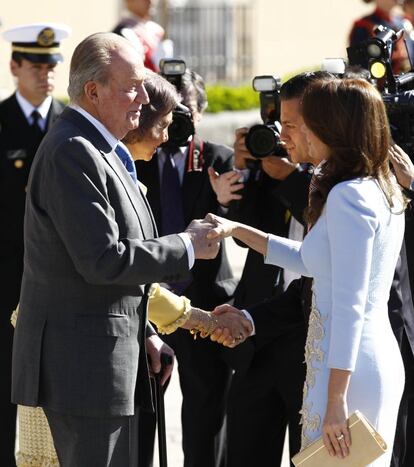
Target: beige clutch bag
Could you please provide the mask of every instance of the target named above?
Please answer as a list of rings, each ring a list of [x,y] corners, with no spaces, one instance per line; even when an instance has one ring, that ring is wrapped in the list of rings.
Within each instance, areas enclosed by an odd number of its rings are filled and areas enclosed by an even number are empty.
[[[360,467],[365,467],[387,451],[387,445],[381,436],[380,436],[361,412],[355,411],[348,419],[348,426],[350,431],[351,439],[350,453],[347,457],[343,459],[336,457],[330,456],[321,438],[315,441],[297,454],[292,459],[293,464],[297,467]]]

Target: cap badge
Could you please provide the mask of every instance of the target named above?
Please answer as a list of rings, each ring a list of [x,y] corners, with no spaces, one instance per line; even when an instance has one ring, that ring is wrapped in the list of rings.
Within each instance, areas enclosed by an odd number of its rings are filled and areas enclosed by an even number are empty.
[[[37,42],[40,46],[44,46],[45,47],[50,46],[54,43],[55,39],[55,33],[53,29],[48,27],[43,29],[39,32],[39,33],[37,37]]]

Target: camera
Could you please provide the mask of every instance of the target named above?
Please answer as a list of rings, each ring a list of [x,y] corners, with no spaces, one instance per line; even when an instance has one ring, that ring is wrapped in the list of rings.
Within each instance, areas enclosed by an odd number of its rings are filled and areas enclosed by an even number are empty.
[[[357,65],[368,69],[372,78],[382,92],[382,98],[386,107],[393,139],[399,145],[413,158],[414,151],[414,75],[412,71],[398,75],[393,74],[391,63],[392,52],[394,45],[403,35],[403,29],[397,32],[383,26],[378,26],[375,31],[376,36],[356,46],[346,48],[350,65]]]
[[[195,130],[193,118],[190,109],[182,104],[177,104],[173,111],[173,117],[172,122],[168,129],[169,141],[165,144],[177,147],[187,145],[189,138],[195,134]],[[164,59],[160,61],[160,74],[175,87],[179,93],[182,86],[182,77],[186,70],[186,65],[183,60],[175,59]]]
[[[250,128],[245,140],[246,146],[253,157],[260,159],[272,155],[283,157],[288,156],[280,139],[280,131],[281,127],[279,122],[280,116],[280,94],[281,82],[279,77],[267,75],[254,77],[252,85],[254,90],[260,93],[260,111],[263,124],[254,125]]]

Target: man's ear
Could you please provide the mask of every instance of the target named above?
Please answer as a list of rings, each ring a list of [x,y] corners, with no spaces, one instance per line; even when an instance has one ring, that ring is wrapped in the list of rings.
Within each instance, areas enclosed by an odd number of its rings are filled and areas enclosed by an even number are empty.
[[[92,103],[96,104],[98,100],[98,91],[97,87],[96,82],[92,81],[88,81],[84,86],[84,94],[88,101]]]
[[[20,65],[14,60],[12,58],[10,61],[10,70],[12,74],[14,77],[18,77],[18,69],[20,69]]]

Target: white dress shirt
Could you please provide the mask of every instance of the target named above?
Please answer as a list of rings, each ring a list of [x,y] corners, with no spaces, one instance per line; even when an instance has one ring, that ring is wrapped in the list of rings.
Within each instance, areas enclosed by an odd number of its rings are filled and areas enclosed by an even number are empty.
[[[16,99],[30,126],[33,124],[33,118],[31,114],[35,110],[39,113],[40,117],[37,122],[37,123],[42,131],[45,131],[47,122],[47,118],[52,102],[52,97],[48,96],[38,107],[33,106],[30,102],[21,95],[19,91],[16,91]]]

